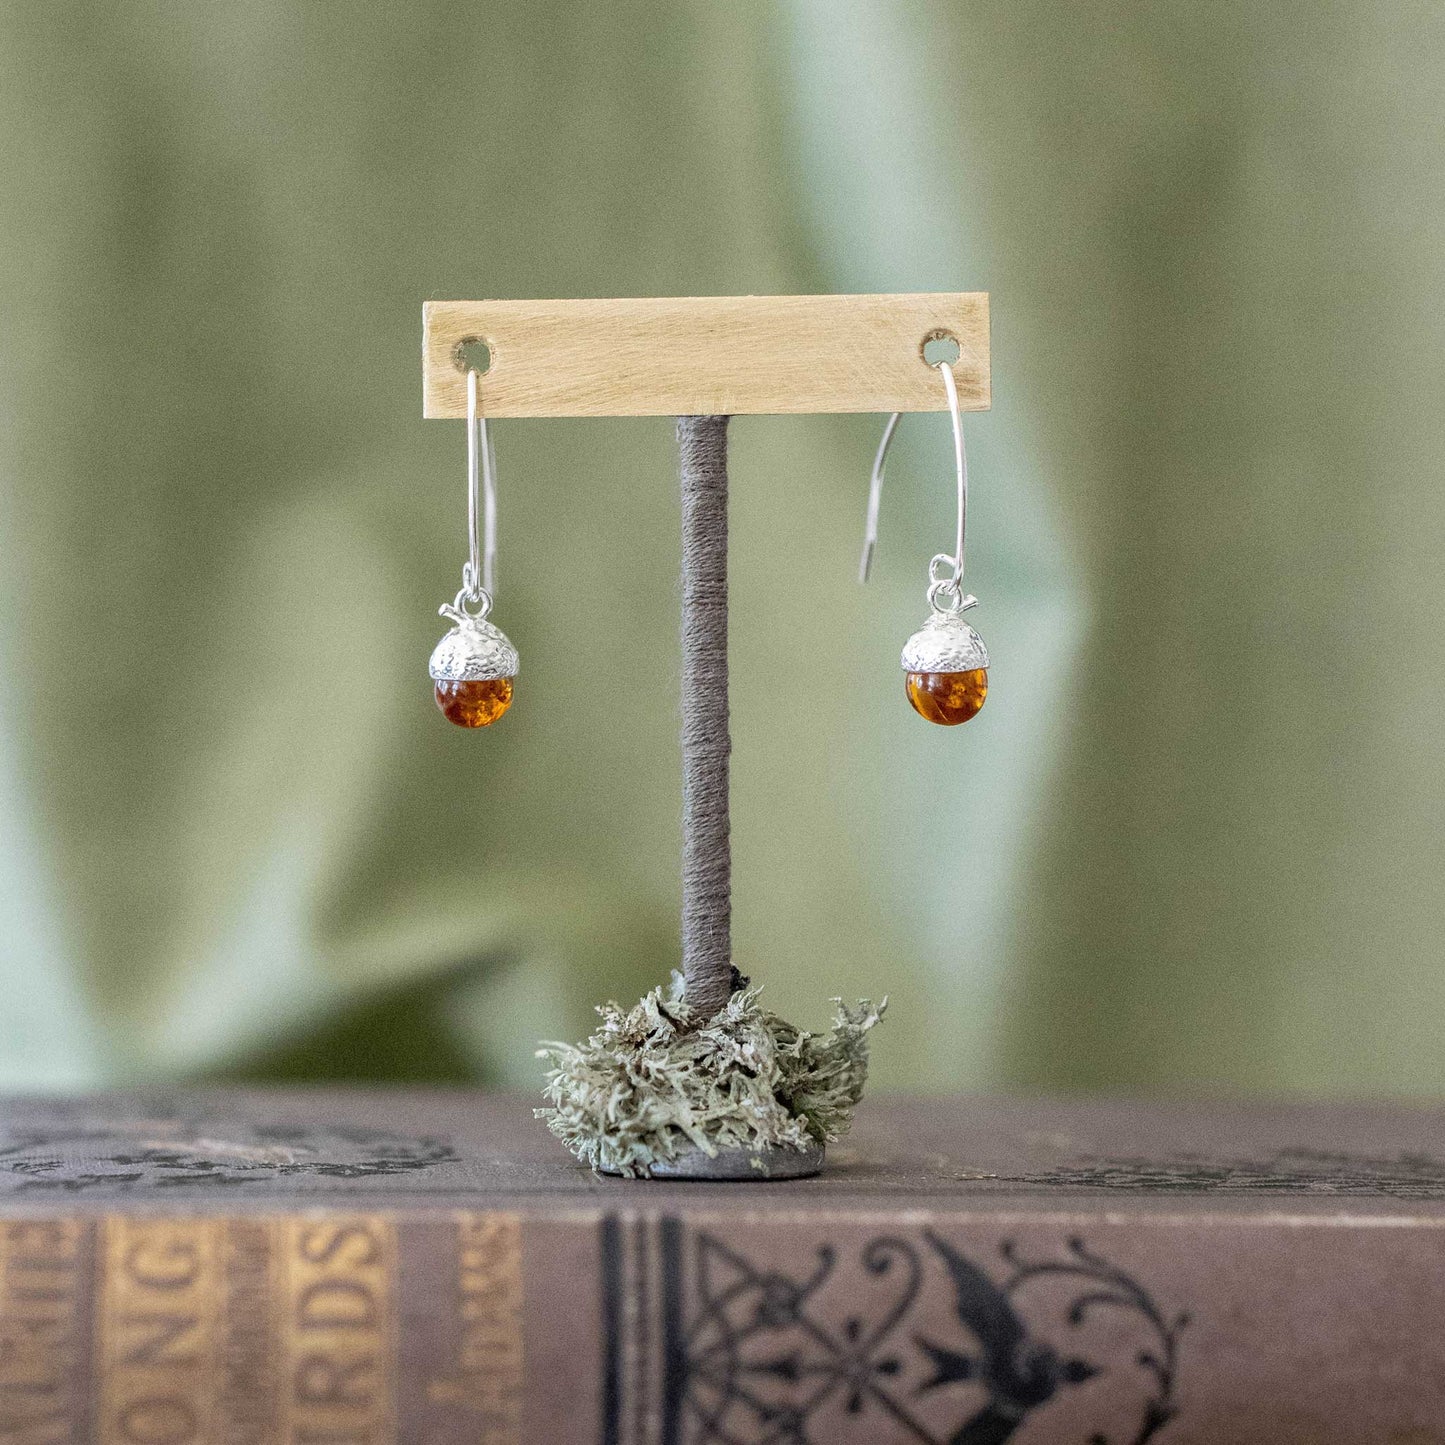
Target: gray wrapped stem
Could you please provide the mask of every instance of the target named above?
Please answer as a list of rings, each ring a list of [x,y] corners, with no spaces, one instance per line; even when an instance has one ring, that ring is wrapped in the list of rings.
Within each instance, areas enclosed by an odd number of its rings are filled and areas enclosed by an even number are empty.
[[[724,1006],[734,988],[730,935],[730,875],[727,524],[727,417],[703,416],[678,418],[682,513],[682,698],[683,826],[682,949],[686,1001],[706,1018]]]

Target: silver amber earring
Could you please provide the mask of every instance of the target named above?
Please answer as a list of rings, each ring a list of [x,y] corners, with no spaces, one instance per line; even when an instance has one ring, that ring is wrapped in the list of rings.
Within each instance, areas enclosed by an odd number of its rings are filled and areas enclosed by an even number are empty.
[[[495,584],[496,516],[494,461],[485,418],[478,414],[478,373],[474,368],[467,373],[468,559],[463,568],[462,587],[451,604],[444,604],[438,612],[455,624],[432,651],[429,667],[438,706],[451,723],[468,728],[486,727],[498,720],[511,705],[519,661],[517,651],[505,634],[486,619],[492,607]],[[479,509],[484,511],[485,547],[479,545]]]
[[[922,627],[909,638],[901,654],[907,696],[915,711],[929,722],[949,726],[966,722],[980,710],[987,696],[989,656],[980,635],[962,618],[962,613],[978,604],[975,597],[962,592],[968,479],[958,394],[951,366],[941,361],[936,368],[942,375],[952,420],[957,480],[957,520],[954,553],[935,555],[930,561],[927,597],[931,610]],[[860,564],[860,582],[867,582],[877,540],[879,507],[887,454],[901,416],[894,412],[885,428],[872,471],[863,553]]]

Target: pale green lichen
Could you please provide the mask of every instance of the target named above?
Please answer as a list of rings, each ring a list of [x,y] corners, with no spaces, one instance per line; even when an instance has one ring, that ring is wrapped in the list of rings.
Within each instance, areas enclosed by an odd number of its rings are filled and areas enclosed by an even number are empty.
[[[602,1026],[583,1044],[546,1043],[537,1054],[551,1063],[545,1093],[551,1105],[535,1112],[578,1159],[590,1167],[635,1176],[649,1174],[654,1161],[671,1159],[693,1147],[712,1155],[725,1148],[791,1147],[799,1150],[836,1140],[846,1132],[865,1085],[868,1053],[867,1035],[884,1014],[886,999],[876,1007],[865,1001],[851,1008],[838,999],[835,1026],[823,1035],[801,1030],[759,1006],[759,987],[742,987],[712,1019],[700,1018],[682,998],[682,978],[674,972],[670,989],[656,988],[628,1011],[611,1002],[598,1008]]]

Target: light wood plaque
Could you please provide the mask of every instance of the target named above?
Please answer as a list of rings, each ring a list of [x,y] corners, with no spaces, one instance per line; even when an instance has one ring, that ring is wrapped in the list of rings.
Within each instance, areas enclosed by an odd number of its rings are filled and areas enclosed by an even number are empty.
[[[491,355],[478,387],[482,413],[489,417],[550,417],[939,411],[947,407],[942,381],[922,353],[926,342],[951,337],[960,349],[953,366],[962,408],[983,411],[991,404],[988,294],[974,293],[428,302],[423,311],[424,417],[460,418],[466,415],[465,373],[460,347],[482,341]]]

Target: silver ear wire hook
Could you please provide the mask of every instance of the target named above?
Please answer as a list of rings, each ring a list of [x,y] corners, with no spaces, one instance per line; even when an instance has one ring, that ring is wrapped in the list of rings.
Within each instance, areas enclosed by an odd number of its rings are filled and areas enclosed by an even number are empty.
[[[890,417],[886,425],[876,454],[870,479],[870,487],[865,526],[865,539],[859,567],[859,583],[866,583],[869,579],[873,555],[877,545],[879,509],[887,455],[902,414],[895,412]]]
[[[930,563],[931,601],[935,587],[945,594],[961,599],[961,581],[964,564],[968,479],[959,400],[954,376],[949,362],[938,362],[935,367],[942,375],[948,402],[953,432],[957,483],[956,545],[952,555],[938,554]],[[868,582],[877,541],[881,495],[887,455],[901,418],[901,413],[893,413],[888,420],[873,464],[865,528],[865,539],[859,567],[859,582]],[[949,565],[951,575],[937,576],[937,565],[941,562]]]
[[[485,416],[480,414],[478,403],[479,372],[473,367],[467,374],[467,428],[468,526],[469,558],[464,567],[463,588],[469,601],[478,602],[484,592],[490,599],[495,593],[496,530],[495,456]],[[485,542],[479,537],[479,511]]]

